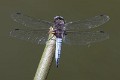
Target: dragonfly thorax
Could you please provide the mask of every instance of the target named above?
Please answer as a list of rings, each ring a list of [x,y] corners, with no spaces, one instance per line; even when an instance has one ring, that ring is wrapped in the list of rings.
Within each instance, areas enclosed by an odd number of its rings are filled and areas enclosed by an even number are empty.
[[[54,35],[58,38],[63,38],[64,34],[65,31],[61,29],[57,29],[53,31],[55,32]]]
[[[64,26],[65,22],[63,17],[61,16],[55,16],[54,19],[54,24],[56,27],[59,26]]]

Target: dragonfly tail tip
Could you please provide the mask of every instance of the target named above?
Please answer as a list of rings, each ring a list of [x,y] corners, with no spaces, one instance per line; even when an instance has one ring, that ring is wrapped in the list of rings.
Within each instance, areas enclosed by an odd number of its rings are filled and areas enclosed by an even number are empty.
[[[56,65],[57,68],[60,66]]]

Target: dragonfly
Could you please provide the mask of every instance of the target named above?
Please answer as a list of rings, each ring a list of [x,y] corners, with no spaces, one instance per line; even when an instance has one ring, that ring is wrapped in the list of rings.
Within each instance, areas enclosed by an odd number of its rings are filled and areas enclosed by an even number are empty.
[[[62,42],[69,45],[88,45],[92,43],[99,42],[104,40],[109,39],[109,34],[105,32],[102,30],[94,30],[94,28],[98,27],[103,24],[110,20],[109,16],[105,15],[98,15],[87,19],[74,21],[68,22],[66,22],[64,18],[61,16],[55,16],[53,20],[53,22],[48,21],[34,18],[26,15],[19,12],[15,12],[17,13],[12,14],[12,19],[16,22],[26,27],[22,28],[16,28],[14,29],[10,32],[10,36],[15,37],[20,39],[29,41],[34,42],[38,44],[45,44],[48,40],[48,36],[49,28],[51,25],[53,29],[52,33],[56,38],[56,44],[55,57],[56,65],[58,68],[59,62],[61,51]]]

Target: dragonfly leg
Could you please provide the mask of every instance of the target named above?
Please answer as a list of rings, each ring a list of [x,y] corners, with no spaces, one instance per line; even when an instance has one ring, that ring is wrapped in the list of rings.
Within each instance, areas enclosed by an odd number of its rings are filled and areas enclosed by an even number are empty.
[[[52,37],[47,40],[56,40],[52,38],[56,35],[53,35]]]
[[[53,29],[51,32],[51,30],[47,33],[50,34],[55,34],[55,31]]]
[[[53,30],[53,27],[48,28],[50,29],[48,33],[48,34],[52,33],[50,34],[55,34],[55,30]]]
[[[56,40],[52,38],[56,35],[54,35],[55,34],[55,30],[53,30],[53,27],[48,28],[50,29],[48,33],[49,34],[53,34],[53,35],[52,37],[47,40]]]

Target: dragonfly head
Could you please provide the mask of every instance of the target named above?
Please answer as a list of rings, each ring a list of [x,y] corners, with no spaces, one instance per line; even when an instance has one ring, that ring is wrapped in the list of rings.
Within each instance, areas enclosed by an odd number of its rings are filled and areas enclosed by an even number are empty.
[[[64,18],[61,16],[55,16],[54,19],[54,23],[57,24],[65,24]]]
[[[65,19],[61,16],[56,16],[55,15],[54,20],[58,19],[63,20]]]

